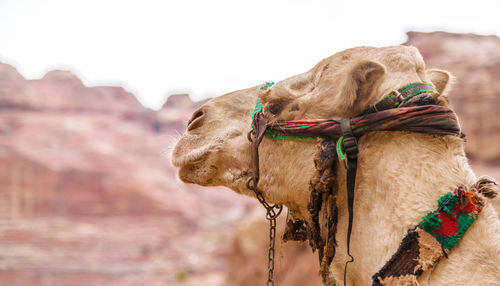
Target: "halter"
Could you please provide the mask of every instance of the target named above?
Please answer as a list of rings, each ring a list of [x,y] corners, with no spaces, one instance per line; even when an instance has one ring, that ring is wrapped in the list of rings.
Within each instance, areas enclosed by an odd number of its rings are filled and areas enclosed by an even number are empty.
[[[405,131],[441,135],[451,135],[463,137],[456,115],[450,108],[434,105],[439,94],[431,84],[415,83],[393,91],[376,104],[368,108],[358,116],[339,120],[325,119],[314,119],[279,121],[275,123],[268,123],[262,109],[262,104],[257,101],[256,105],[252,114],[252,129],[248,135],[248,139],[252,142],[252,168],[251,175],[247,182],[247,188],[254,191],[257,197],[267,210],[267,218],[271,223],[271,233],[273,233],[273,222],[282,210],[280,205],[268,205],[258,187],[259,169],[258,148],[264,136],[278,140],[309,140],[319,138],[336,142],[335,146],[339,159],[344,160],[346,168],[346,178],[347,202],[349,217],[347,233],[347,250],[350,260],[346,262],[344,272],[344,286],[346,280],[347,264],[354,261],[354,257],[350,253],[350,242],[353,220],[353,208],[355,184],[357,166],[358,142],[359,138],[368,132],[379,131]],[[313,235],[308,235],[311,247],[319,249],[320,263],[324,270],[323,259],[325,242]],[[272,274],[274,267],[274,241],[270,244],[268,285],[274,285]],[[318,209],[312,215],[313,221],[312,232],[316,226],[319,236]],[[322,198],[314,197],[312,192],[310,204],[322,205]],[[326,268],[331,262],[335,252],[327,251]],[[271,82],[260,87],[261,90],[269,89],[275,82]],[[336,227],[336,205],[334,212],[335,218],[333,222]],[[325,275],[322,276],[325,284]],[[271,240],[275,236],[271,235]]]

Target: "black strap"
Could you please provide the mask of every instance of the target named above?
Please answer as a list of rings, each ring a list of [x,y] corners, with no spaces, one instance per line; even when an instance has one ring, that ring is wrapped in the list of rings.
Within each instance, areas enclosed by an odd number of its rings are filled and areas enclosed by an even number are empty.
[[[350,260],[345,263],[344,274],[344,286],[346,285],[346,279],[347,267],[348,263],[353,262],[354,258],[350,253],[350,242],[353,220],[353,213],[354,197],[355,183],[357,167],[357,162],[358,146],[356,137],[352,133],[350,118],[340,120],[341,133],[343,140],[342,145],[344,153],[346,153],[347,166],[346,177],[347,199],[348,211],[349,217],[347,235],[347,253],[350,258]]]

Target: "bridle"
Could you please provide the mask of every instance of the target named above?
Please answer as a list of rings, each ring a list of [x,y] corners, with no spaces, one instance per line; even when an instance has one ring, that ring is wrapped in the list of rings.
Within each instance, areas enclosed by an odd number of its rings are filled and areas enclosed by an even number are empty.
[[[281,205],[269,205],[266,201],[261,191],[257,187],[259,179],[259,158],[258,147],[252,144],[252,153],[251,174],[246,183],[246,187],[254,192],[256,197],[266,210],[266,219],[270,222],[269,231],[268,265],[268,275],[267,286],[274,285],[274,264],[275,248],[276,226],[276,221],[277,217],[281,214],[283,206]],[[247,139],[252,143],[253,143],[255,137],[255,133],[252,129],[247,135]]]
[[[356,173],[357,169],[358,139],[364,134],[374,131],[407,131],[431,134],[463,136],[456,115],[450,108],[434,105],[439,94],[431,84],[416,83],[408,85],[392,92],[358,116],[339,120],[323,119],[291,120],[268,123],[263,113],[262,105],[257,101],[252,117],[252,130],[248,133],[247,137],[251,144],[252,158],[250,176],[245,186],[254,192],[257,198],[266,210],[266,218],[270,223],[270,240],[268,254],[268,276],[267,285],[274,285],[274,251],[276,231],[276,219],[282,211],[282,205],[269,205],[258,188],[259,176],[259,146],[264,136],[276,139],[310,139],[323,138],[336,141],[338,159],[344,160],[347,169],[346,175],[347,202],[349,219],[347,233],[347,254],[351,259],[345,263],[344,276],[344,286],[346,279],[347,265],[355,260],[350,251],[350,242],[354,213],[353,208]],[[266,91],[275,83],[267,83],[259,88]],[[320,265],[322,260],[322,252],[320,251]],[[327,266],[331,263],[332,256]]]

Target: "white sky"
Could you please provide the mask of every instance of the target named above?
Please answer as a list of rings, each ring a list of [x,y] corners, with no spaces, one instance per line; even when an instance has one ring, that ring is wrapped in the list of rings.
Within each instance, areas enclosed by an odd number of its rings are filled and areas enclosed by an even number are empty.
[[[406,30],[426,31],[443,30],[453,32],[469,32],[500,35],[500,1],[425,0],[414,1],[394,0],[348,1],[332,0],[328,1],[256,0],[243,1],[231,0],[179,0],[175,1],[129,0],[0,0],[0,61],[13,65],[28,79],[40,78],[50,69],[70,69],[88,85],[121,85],[135,94],[144,105],[156,109],[162,105],[168,95],[175,92],[188,92],[196,100],[259,84],[265,81],[276,81],[309,69],[321,59],[346,48],[363,45],[379,46],[400,44],[406,40]]]

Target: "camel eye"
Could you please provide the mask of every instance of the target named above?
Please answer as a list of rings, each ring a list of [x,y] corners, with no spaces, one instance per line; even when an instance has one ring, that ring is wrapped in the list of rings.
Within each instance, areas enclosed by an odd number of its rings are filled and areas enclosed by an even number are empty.
[[[189,121],[188,120],[187,129],[188,131],[192,130],[198,127],[199,127],[200,124],[205,115],[205,111],[203,109],[199,109],[194,113]]]
[[[269,108],[268,106],[267,111],[274,115],[278,115],[283,109],[287,103],[287,102],[280,100],[278,101],[276,101],[270,102]]]
[[[278,104],[274,104],[269,107],[269,112],[274,115],[277,115],[281,110],[281,106],[278,105]]]

